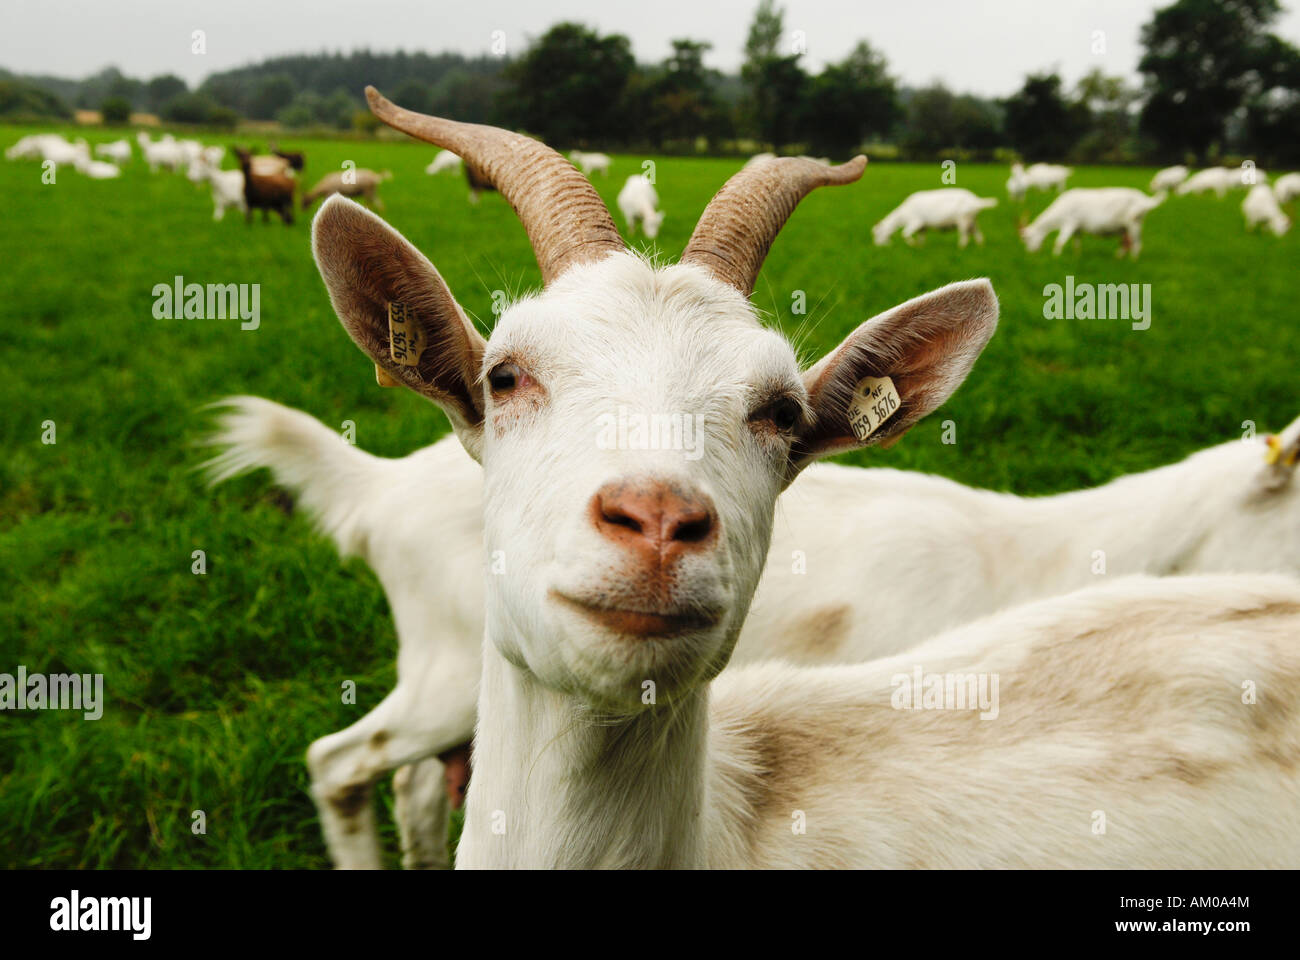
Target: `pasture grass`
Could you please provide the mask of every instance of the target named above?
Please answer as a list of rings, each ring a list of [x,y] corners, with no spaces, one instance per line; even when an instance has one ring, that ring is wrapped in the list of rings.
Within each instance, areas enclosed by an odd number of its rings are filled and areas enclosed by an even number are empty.
[[[378,581],[361,563],[339,563],[332,546],[286,510],[263,473],[208,491],[194,470],[209,417],[200,407],[227,394],[252,392],[305,410],[336,427],[353,420],[358,446],[395,457],[432,442],[449,428],[441,414],[411,392],[376,389],[372,368],[338,327],[310,255],[307,216],[292,226],[212,219],[208,191],[177,175],[149,175],[138,156],[120,181],[91,181],[69,170],[45,186],[35,162],[0,163],[3,376],[0,380],[0,671],[103,673],[108,704],[97,722],[66,712],[5,713],[0,719],[0,861],[10,867],[318,868],[327,866],[301,759],[309,741],[362,717],[393,686],[395,637]],[[1239,210],[1241,196],[1172,199],[1149,216],[1142,259],[1116,261],[1114,240],[1087,237],[1060,258],[1024,252],[1001,166],[960,166],[957,184],[1001,201],[980,217],[987,245],[958,251],[953,234],[931,235],[920,248],[871,246],[869,226],[913,190],[941,186],[939,166],[876,164],[857,186],[817,191],[802,204],[769,255],[754,300],[813,360],[873,313],[952,280],[988,275],[1001,299],[1001,327],[965,387],[894,449],[845,456],[844,461],[935,472],[963,482],[1028,494],[1055,493],[1156,466],[1241,434],[1243,420],[1276,430],[1296,415],[1297,239],[1246,234]],[[306,150],[308,183],[347,160],[396,175],[381,191],[389,221],[431,257],[469,312],[486,328],[492,320],[493,292],[534,289],[540,280],[525,235],[501,197],[468,207],[462,178],[422,173],[435,150],[412,143],[297,141],[284,147]],[[666,221],[654,249],[674,260],[710,196],[740,164],[734,160],[658,158],[656,174]],[[242,332],[237,320],[155,320],[152,289],[178,275],[190,282],[261,284],[261,328]],[[1134,332],[1127,320],[1044,320],[1044,288],[1071,273],[1078,282],[1151,284],[1151,329]],[[1147,185],[1150,168],[1080,168],[1071,186]],[[610,177],[595,184],[611,207],[624,177],[641,169],[642,157],[617,156]],[[190,573],[194,550],[206,551],[207,575]],[[345,679],[358,685],[355,705],[340,702]],[[383,789],[380,821],[391,824],[391,794]],[[956,444],[940,442],[945,419],[956,424]],[[195,810],[206,814],[206,835],[190,830]],[[5,146],[31,130],[0,127]],[[41,443],[44,421],[54,421],[57,443]],[[791,313],[797,290],[806,294],[807,314]],[[396,864],[394,832],[385,826],[387,849]],[[1034,213],[1049,202],[1041,192],[1029,198]]]

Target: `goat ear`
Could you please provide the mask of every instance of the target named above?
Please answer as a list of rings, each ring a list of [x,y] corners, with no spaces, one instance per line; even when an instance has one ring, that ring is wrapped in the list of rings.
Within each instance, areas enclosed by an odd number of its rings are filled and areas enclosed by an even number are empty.
[[[1290,484],[1300,462],[1300,418],[1296,419],[1281,434],[1271,435],[1265,438],[1266,446],[1264,459],[1256,479],[1256,492],[1261,495],[1274,494]]]
[[[814,416],[793,447],[790,479],[812,460],[847,449],[880,443],[887,446],[945,401],[963,381],[996,328],[999,307],[990,281],[983,279],[949,285],[909,301],[863,323],[843,343],[804,374]]]
[[[378,217],[352,201],[336,195],[328,199],[314,218],[312,229],[313,253],[338,317],[353,340],[375,363],[379,372],[436,402],[446,413],[463,445],[477,460],[480,455],[484,410],[478,378],[485,342],[465,316],[436,269],[413,245]]]

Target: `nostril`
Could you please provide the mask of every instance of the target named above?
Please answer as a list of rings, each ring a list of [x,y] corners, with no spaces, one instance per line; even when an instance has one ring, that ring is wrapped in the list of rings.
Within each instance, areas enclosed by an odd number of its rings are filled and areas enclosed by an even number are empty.
[[[708,538],[713,526],[711,514],[706,513],[680,519],[669,532],[669,539],[679,542],[690,543],[698,543]]]
[[[642,524],[632,516],[617,508],[605,507],[601,513],[601,519],[607,524],[624,527],[636,533],[642,533]]]

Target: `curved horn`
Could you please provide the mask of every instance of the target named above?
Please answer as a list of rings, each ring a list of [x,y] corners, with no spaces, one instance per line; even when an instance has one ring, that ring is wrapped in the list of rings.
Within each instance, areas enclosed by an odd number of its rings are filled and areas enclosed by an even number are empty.
[[[681,258],[681,262],[698,264],[748,297],[753,291],[756,278],[773,241],[799,202],[812,190],[820,186],[849,184],[859,179],[867,162],[866,156],[859,155],[847,163],[832,167],[804,158],[773,158],[744,168],[729,179],[706,207]]]
[[[546,286],[576,263],[598,260],[626,248],[606,207],[590,182],[556,151],[530,138],[492,126],[463,123],[412,112],[390,102],[371,85],[365,91],[371,111],[388,126],[458,154],[498,190],[515,211],[529,236]]]

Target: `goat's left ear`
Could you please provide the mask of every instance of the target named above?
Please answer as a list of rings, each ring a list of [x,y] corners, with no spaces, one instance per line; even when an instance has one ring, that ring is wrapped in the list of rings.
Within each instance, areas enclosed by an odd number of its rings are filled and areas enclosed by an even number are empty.
[[[837,348],[803,375],[814,415],[812,422],[804,428],[792,451],[790,479],[812,460],[848,449],[879,443],[888,445],[940,405],[959,387],[997,327],[998,303],[990,281],[983,279],[951,284],[911,300],[863,323]]]
[[[1276,493],[1291,483],[1300,461],[1300,417],[1279,434],[1265,437],[1265,454],[1256,479],[1256,489],[1258,493],[1264,495]]]
[[[438,404],[447,415],[464,447],[477,460],[480,456],[484,410],[478,375],[486,342],[467,319],[434,266],[398,232],[357,203],[337,195],[328,199],[312,221],[313,253],[337,315],[350,336],[375,363],[381,382],[399,382]]]

